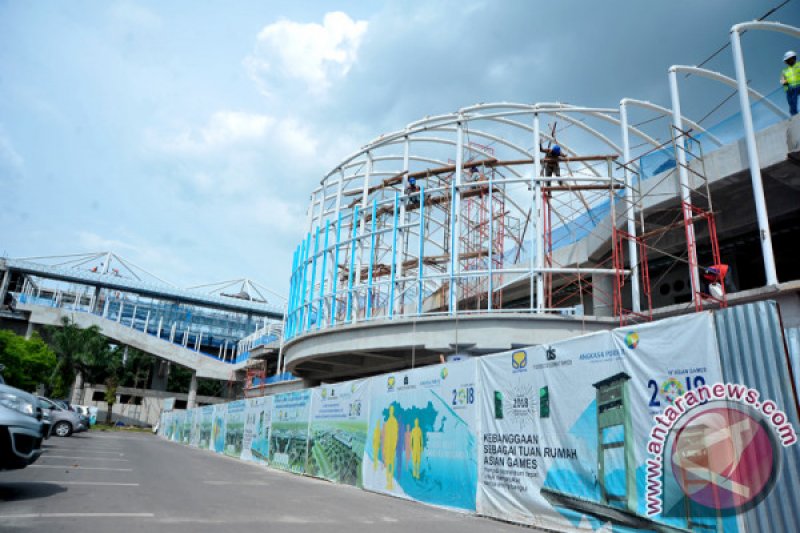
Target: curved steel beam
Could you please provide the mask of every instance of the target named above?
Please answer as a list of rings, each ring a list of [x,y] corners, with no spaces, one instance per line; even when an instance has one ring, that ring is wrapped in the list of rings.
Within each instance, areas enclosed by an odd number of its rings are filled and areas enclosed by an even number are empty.
[[[664,116],[670,116],[672,112],[668,108],[646,101],[629,98],[623,98],[620,103],[623,105],[631,104],[642,108],[651,110],[661,114]],[[713,142],[719,146],[724,144],[721,140],[709,132],[697,123],[688,118],[683,115],[683,121],[688,124],[694,129],[708,136]]]
[[[736,80],[718,72],[694,66],[680,65],[674,65],[670,68],[678,72],[686,72],[718,81],[735,89],[738,87]],[[789,114],[770,101],[762,94],[748,86],[748,94],[758,100],[763,100],[765,104],[771,110],[783,118],[789,118]]]

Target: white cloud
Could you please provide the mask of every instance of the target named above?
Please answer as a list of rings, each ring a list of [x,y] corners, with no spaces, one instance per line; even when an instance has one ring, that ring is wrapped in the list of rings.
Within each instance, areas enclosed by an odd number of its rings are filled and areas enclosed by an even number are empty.
[[[354,21],[344,12],[329,12],[324,16],[322,24],[314,23],[303,24],[284,19],[265,27],[258,35],[255,51],[245,59],[244,63],[250,74],[267,94],[273,94],[276,86],[286,80],[298,80],[305,84],[308,91],[314,94],[323,94],[335,80],[344,78],[357,59],[357,53],[368,26],[367,21]]]
[[[275,119],[266,115],[254,114],[232,111],[220,111],[213,114],[206,125],[198,129],[192,128],[187,128],[172,137],[166,137],[158,135],[151,135],[151,140],[155,141],[164,150],[170,152],[182,152],[186,153],[211,151],[239,143],[259,140],[263,138],[269,129],[274,123]]]

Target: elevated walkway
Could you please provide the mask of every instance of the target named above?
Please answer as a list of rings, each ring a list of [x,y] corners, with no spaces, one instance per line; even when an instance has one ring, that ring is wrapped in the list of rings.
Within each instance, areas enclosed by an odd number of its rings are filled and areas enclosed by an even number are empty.
[[[194,370],[199,378],[208,378],[220,380],[228,380],[233,372],[245,367],[247,360],[236,363],[224,362],[213,356],[173,343],[169,341],[94,314],[67,309],[24,302],[17,302],[15,309],[29,314],[29,323],[40,325],[61,326],[63,318],[67,318],[82,328],[93,326],[99,327],[103,335],[112,340],[135,348],[154,356]]]

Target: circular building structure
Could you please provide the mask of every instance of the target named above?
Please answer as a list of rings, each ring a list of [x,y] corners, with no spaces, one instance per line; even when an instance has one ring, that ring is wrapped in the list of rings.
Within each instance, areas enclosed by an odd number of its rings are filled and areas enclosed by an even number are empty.
[[[356,151],[325,175],[311,196],[306,237],[295,250],[285,331],[284,363],[287,370],[310,380],[344,379],[437,361],[446,356],[470,356],[548,342],[618,325],[621,317],[636,318],[642,314],[640,279],[638,252],[642,245],[636,238],[635,218],[639,212],[636,167],[624,164],[628,135],[637,135],[647,146],[661,147],[657,141],[620,120],[620,110],[579,107],[571,104],[478,104],[450,114],[421,119],[396,132],[383,135]]]

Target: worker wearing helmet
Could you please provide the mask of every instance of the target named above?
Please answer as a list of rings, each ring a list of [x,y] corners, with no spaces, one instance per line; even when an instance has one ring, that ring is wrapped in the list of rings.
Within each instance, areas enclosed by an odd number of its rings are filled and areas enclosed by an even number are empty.
[[[793,116],[797,114],[798,95],[800,95],[800,68],[796,61],[796,53],[793,51],[787,51],[784,55],[783,59],[787,66],[782,72],[781,77],[781,82],[786,92],[790,113]]]
[[[562,155],[562,150],[560,146],[556,144],[549,148],[543,148],[540,143],[540,152],[545,153],[545,158],[544,162],[545,168],[544,167],[546,177],[550,177],[554,175],[560,178],[560,167],[559,160]]]
[[[407,186],[405,190],[406,200],[406,205],[411,208],[415,207],[419,207],[420,202],[419,193],[420,189],[416,184],[416,178],[412,177],[408,177]]]

